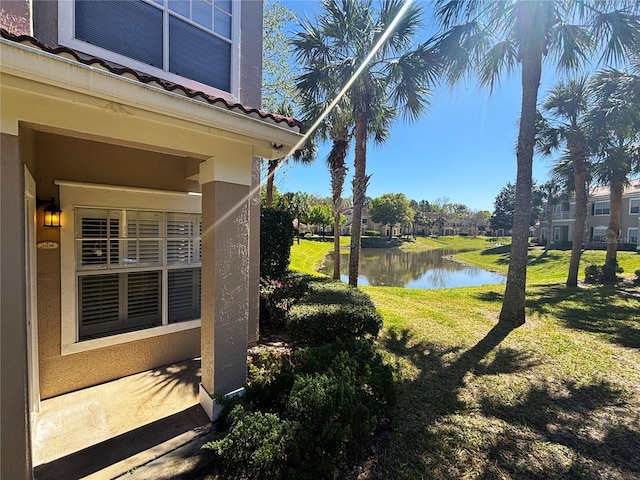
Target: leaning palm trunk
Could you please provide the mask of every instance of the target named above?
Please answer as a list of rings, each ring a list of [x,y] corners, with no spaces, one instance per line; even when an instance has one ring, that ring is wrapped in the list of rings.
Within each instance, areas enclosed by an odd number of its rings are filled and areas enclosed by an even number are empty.
[[[567,287],[577,287],[579,266],[582,253],[582,249],[585,233],[588,203],[586,160],[586,152],[585,148],[586,140],[582,132],[576,131],[569,133],[567,140],[568,147],[571,157],[574,179],[574,186],[576,203],[575,206],[575,219],[571,254],[568,275],[566,283]]]
[[[617,260],[617,254],[618,240],[620,229],[620,223],[622,207],[622,198],[624,186],[624,177],[619,177],[617,176],[611,180],[610,189],[610,214],[608,228],[606,235],[607,248],[606,255],[605,264],[610,266],[610,262]],[[615,276],[615,272],[613,272],[613,276]]]
[[[332,205],[334,221],[334,242],[333,261],[334,263],[333,280],[340,280],[340,224],[342,192],[347,169],[345,165],[345,159],[347,154],[348,142],[345,138],[341,138],[334,141],[328,160],[331,176],[332,198]]]
[[[522,100],[517,151],[517,167],[516,188],[511,249],[505,292],[498,322],[514,326],[525,324],[525,314],[526,276],[528,256],[528,240],[531,215],[532,163],[536,129],[536,106],[539,86],[541,75],[542,51],[534,45],[523,48],[522,69]]]
[[[368,98],[362,99],[362,105],[358,110],[356,114],[355,137],[355,152],[354,167],[353,190],[353,212],[350,247],[349,270],[349,285],[357,287],[358,283],[361,230],[362,224],[362,211],[366,195],[367,184],[369,179],[366,174],[366,143],[367,139],[368,105]]]

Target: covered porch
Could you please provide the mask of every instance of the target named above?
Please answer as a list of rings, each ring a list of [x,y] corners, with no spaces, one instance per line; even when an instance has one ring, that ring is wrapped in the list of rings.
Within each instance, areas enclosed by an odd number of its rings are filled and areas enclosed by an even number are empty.
[[[42,401],[40,411],[33,416],[34,471],[36,479],[116,478],[210,432],[213,428],[208,417],[199,405],[198,388],[200,381],[200,358],[156,368],[109,382],[62,395]]]

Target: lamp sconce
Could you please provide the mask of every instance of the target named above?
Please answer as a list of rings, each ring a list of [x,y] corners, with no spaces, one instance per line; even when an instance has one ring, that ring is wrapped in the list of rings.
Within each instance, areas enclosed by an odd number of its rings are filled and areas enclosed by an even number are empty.
[[[61,228],[61,215],[62,211],[57,205],[53,197],[52,196],[51,200],[46,200],[36,199],[36,203],[37,209],[44,205],[44,216],[43,227],[54,228]]]

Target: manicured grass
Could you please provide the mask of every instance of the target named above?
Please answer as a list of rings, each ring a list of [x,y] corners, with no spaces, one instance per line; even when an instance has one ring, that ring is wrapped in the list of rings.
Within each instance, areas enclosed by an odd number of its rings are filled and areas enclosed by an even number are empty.
[[[333,251],[333,237],[327,237],[326,241],[301,239],[299,245],[297,240],[294,240],[291,249],[291,260],[289,266],[291,269],[311,275],[324,277],[327,276],[318,271],[322,266],[327,255]],[[345,248],[349,246],[350,237],[340,237],[340,247],[346,252]]]
[[[504,286],[491,286],[438,290],[419,290],[385,287],[364,287],[384,318],[384,330],[378,344],[389,362],[395,366],[399,395],[394,420],[367,478],[386,479],[640,479],[640,355],[640,287],[587,286],[568,290],[564,285],[570,252],[531,250],[527,296],[527,324],[512,331],[497,324]],[[457,255],[463,261],[506,272],[508,259],[505,253],[476,251]],[[619,252],[620,264],[628,275],[640,267],[640,254]],[[583,264],[603,262],[605,252],[585,252]],[[457,243],[467,245],[480,239],[456,239]],[[429,248],[434,240],[428,238],[423,247]]]
[[[556,250],[545,251],[543,247],[531,247],[529,253],[529,259],[527,271],[527,283],[532,284],[564,282],[567,276],[571,252]],[[508,249],[499,247],[491,249],[460,253],[455,255],[455,259],[489,270],[506,273],[508,269],[509,254]],[[640,269],[640,255],[634,252],[617,252],[619,265],[624,271],[621,276],[633,278],[636,270]],[[584,270],[589,264],[603,265],[605,258],[605,251],[586,250],[582,256],[579,271],[579,278],[584,278]]]
[[[529,289],[527,324],[513,332],[495,325],[503,294],[500,288],[488,286],[445,290],[419,290],[367,287],[363,289],[370,295],[384,318],[386,330],[379,342],[396,368],[399,391],[399,401],[394,428],[379,466],[378,478],[411,479],[504,478],[631,479],[640,476],[640,425],[638,421],[640,409],[640,299],[637,292],[617,289],[613,287],[568,290],[562,286],[540,286]]]

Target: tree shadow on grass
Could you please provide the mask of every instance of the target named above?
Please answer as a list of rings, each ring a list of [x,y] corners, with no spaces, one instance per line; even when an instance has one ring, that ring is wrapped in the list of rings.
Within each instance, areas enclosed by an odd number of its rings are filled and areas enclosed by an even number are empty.
[[[569,380],[551,377],[537,366],[545,360],[530,350],[501,346],[502,341],[512,332],[512,328],[497,324],[478,343],[466,350],[459,346],[447,346],[417,338],[408,330],[389,330],[382,340],[386,350],[394,354],[402,377],[398,384],[399,402],[394,421],[394,435],[384,447],[380,463],[363,479],[397,479],[425,478],[442,479],[470,478],[497,479],[546,479],[550,478],[579,479],[611,478],[616,479],[638,478],[640,474],[640,458],[632,452],[640,451],[638,416],[625,403],[625,393],[610,383],[577,384]]]
[[[624,423],[630,420],[618,417],[626,395],[612,383],[602,382],[586,385],[577,385],[572,382],[565,382],[561,388],[547,384],[538,385],[531,388],[523,399],[510,405],[498,399],[488,397],[481,400],[481,411],[485,416],[497,418],[516,428],[509,428],[488,451],[488,466],[481,478],[489,479],[497,477],[498,472],[507,473],[513,478],[542,479],[548,478],[591,479],[609,478],[626,479],[639,478],[640,474],[640,433]]]
[[[392,463],[400,463],[403,471],[408,471],[406,478],[420,478],[421,472],[438,469],[436,456],[431,459],[425,458],[425,453],[444,447],[441,443],[445,440],[435,437],[425,430],[442,418],[465,409],[466,405],[459,397],[458,392],[465,384],[464,378],[470,371],[480,375],[485,375],[503,372],[515,372],[528,367],[532,364],[531,359],[512,349],[506,349],[487,364],[482,364],[485,357],[500,344],[514,328],[497,324],[475,345],[460,354],[461,347],[446,347],[423,340],[416,341],[409,330],[389,330],[382,341],[386,349],[396,355],[405,368],[418,372],[414,377],[399,384],[401,403],[399,407],[397,421],[401,437],[400,442],[389,447],[394,451]],[[374,473],[368,478],[388,478],[383,472],[378,476]]]
[[[612,343],[631,348],[640,349],[640,302],[635,291],[629,291],[613,286],[592,287],[587,289],[579,288],[569,288],[558,285],[541,286],[527,295],[527,308],[532,312],[542,315],[551,315],[559,319],[568,328],[602,334]]]

